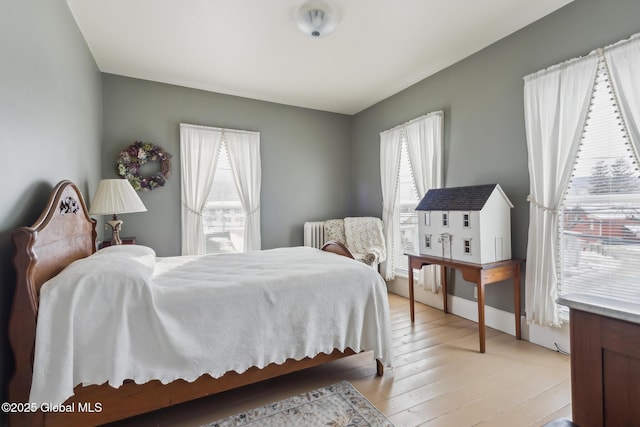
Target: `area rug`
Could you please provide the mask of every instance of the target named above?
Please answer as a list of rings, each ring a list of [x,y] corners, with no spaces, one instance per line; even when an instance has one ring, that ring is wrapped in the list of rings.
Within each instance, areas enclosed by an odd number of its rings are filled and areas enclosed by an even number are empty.
[[[254,409],[214,422],[202,427],[226,427],[230,426],[269,427],[330,426],[334,427],[351,426],[393,427],[393,424],[347,381],[324,387]]]

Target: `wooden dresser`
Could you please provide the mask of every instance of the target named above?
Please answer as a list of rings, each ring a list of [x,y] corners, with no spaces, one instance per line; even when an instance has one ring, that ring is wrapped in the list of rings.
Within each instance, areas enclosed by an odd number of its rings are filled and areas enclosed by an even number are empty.
[[[571,376],[572,412],[573,422],[581,427],[598,426],[640,426],[640,304],[619,301],[586,295],[573,294],[559,298],[558,303],[570,307]]]

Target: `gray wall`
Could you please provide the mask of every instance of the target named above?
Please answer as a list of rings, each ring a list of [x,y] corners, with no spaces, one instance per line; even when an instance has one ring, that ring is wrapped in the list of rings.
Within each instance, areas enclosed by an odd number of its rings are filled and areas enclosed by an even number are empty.
[[[32,224],[46,204],[50,191],[59,180],[70,179],[77,183],[86,196],[95,188],[100,177],[100,148],[102,133],[102,107],[100,74],[67,6],[65,1],[3,0],[0,6],[0,145],[3,165],[0,174],[3,185],[0,191],[0,374],[0,401],[6,401],[6,386],[12,367],[12,358],[6,335],[8,315],[13,294],[15,275],[11,262],[13,249],[9,233],[15,228]]]
[[[523,76],[571,58],[584,55],[596,48],[610,44],[640,31],[640,2],[636,0],[577,0],[567,6],[512,35],[358,114],[353,119],[352,137],[353,167],[352,185],[355,204],[354,213],[361,215],[380,215],[382,200],[379,170],[379,132],[431,111],[444,109],[445,137],[445,187],[498,182],[513,202],[512,221],[513,257],[525,258],[528,228],[528,204],[525,199],[529,191],[529,183],[523,105]],[[487,292],[487,305],[513,312],[512,284],[504,283],[490,286]],[[453,294],[473,300],[473,287],[456,275],[453,286]]]
[[[302,244],[303,222],[310,220],[346,216],[350,209],[350,181],[351,177],[350,122],[349,116],[276,104],[107,74],[103,74],[104,121],[104,144],[102,154],[102,174],[104,178],[116,177],[115,162],[120,151],[136,140],[153,142],[172,154],[172,174],[165,186],[152,191],[139,193],[149,212],[123,215],[123,236],[135,235],[138,243],[153,247],[160,256],[180,255],[180,184],[179,123],[183,123],[256,131],[261,133],[262,187],[261,198],[262,249]]]

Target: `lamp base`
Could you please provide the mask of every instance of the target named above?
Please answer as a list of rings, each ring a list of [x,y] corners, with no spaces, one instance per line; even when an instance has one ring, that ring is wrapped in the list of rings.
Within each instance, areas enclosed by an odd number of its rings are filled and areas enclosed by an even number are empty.
[[[120,237],[120,233],[123,222],[122,220],[118,219],[116,214],[114,214],[112,219],[106,223],[111,226],[112,232],[112,239],[111,244],[114,245],[121,245],[122,241]]]

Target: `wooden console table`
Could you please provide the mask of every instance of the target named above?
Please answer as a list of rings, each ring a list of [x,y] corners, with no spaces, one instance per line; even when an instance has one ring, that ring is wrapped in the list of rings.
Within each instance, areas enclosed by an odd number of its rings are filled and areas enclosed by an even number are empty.
[[[415,308],[413,269],[420,269],[426,265],[438,265],[443,266],[441,276],[444,312],[448,313],[446,273],[446,268],[461,270],[463,279],[476,285],[478,292],[477,302],[478,311],[479,344],[481,353],[485,353],[485,285],[513,278],[514,286],[514,299],[515,333],[517,339],[521,339],[520,296],[520,275],[522,259],[513,259],[484,264],[469,263],[445,258],[424,255],[406,254],[408,258],[409,270],[409,291],[411,323],[415,323]]]

